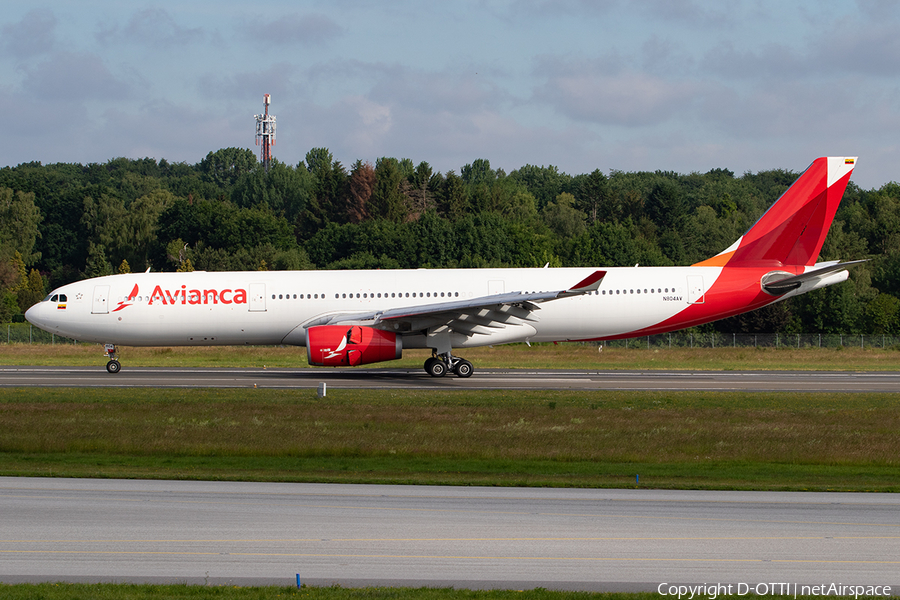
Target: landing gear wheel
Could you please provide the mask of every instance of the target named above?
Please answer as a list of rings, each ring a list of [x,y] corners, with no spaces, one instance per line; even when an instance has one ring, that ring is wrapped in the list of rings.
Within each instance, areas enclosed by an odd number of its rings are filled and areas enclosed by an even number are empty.
[[[461,359],[456,366],[455,373],[458,377],[463,378],[467,378],[471,376],[474,371],[472,363],[464,359]]]
[[[431,374],[431,366],[434,361],[438,361],[440,360],[435,357],[431,357],[426,360],[424,364],[424,369],[426,373]]]
[[[118,360],[111,360],[107,363],[106,368],[109,373],[114,374],[120,372],[121,366]]]
[[[433,377],[442,377],[446,374],[447,370],[446,364],[441,359],[433,358],[426,361],[426,372]]]

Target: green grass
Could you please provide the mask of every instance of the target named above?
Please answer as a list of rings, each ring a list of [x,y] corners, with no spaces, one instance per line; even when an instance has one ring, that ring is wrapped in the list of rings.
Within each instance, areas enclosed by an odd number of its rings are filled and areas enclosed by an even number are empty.
[[[881,491],[900,491],[900,396],[893,394],[830,394],[627,392],[334,390],[322,401],[311,391],[251,389],[152,390],[40,389],[0,389],[0,474],[99,477],[182,478],[212,480],[297,481],[418,484],[636,487],[664,488]]]
[[[650,600],[660,596],[650,593],[605,593],[565,592],[540,589],[516,591],[510,590],[471,590],[443,588],[346,588],[338,586],[322,587],[274,587],[199,586],[185,585],[76,584],[47,584],[0,585],[0,595],[6,600],[164,600],[258,600],[278,598],[301,598],[308,600],[390,600],[401,598],[408,600],[631,600]]]
[[[871,371],[900,369],[900,351],[893,349],[846,347],[840,348],[788,347],[730,348],[697,348],[647,349],[639,344],[636,348],[604,348],[601,353],[596,346],[584,344],[535,344],[530,347],[523,344],[508,345],[460,350],[460,354],[475,364],[476,368],[551,369],[595,369],[760,370],[834,370]],[[304,368],[308,366],[305,347],[253,347],[228,346],[224,347],[171,347],[157,348],[119,347],[124,368],[135,366],[158,367],[264,367]],[[101,345],[86,344],[0,344],[0,365],[81,366],[100,366],[106,363]],[[427,350],[405,350],[402,359],[371,366],[419,368],[430,354]]]
[[[6,585],[0,583],[0,595],[6,600],[192,600],[267,600],[275,598],[302,598],[306,600],[422,600],[658,600],[661,596],[656,593],[601,593],[556,591],[540,588],[529,590],[473,590],[446,588],[347,588],[339,586],[321,587],[248,587],[226,586],[102,584],[28,584]],[[720,599],[743,598],[748,596],[720,595]],[[797,596],[797,598],[812,599],[817,596]]]

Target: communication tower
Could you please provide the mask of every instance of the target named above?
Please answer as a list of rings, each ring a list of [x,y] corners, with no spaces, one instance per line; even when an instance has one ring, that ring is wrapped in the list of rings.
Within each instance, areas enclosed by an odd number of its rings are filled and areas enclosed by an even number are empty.
[[[255,115],[256,123],[256,145],[261,146],[260,153],[260,159],[264,166],[266,172],[268,172],[272,156],[270,148],[276,144],[276,117],[273,115],[269,115],[269,106],[271,99],[269,94],[264,94],[264,114]]]

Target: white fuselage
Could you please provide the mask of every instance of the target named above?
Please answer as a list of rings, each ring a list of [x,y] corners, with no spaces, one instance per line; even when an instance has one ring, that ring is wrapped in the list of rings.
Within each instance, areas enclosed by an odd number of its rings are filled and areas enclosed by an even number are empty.
[[[363,313],[514,292],[537,292],[564,289],[595,271],[590,268],[563,268],[559,269],[480,269],[424,270],[145,273],[108,276],[65,285],[28,311],[27,320],[48,331],[79,340],[135,346],[304,344],[304,336],[297,332],[337,313]],[[609,269],[598,291],[541,304],[533,322],[494,326],[489,333],[468,336],[454,335],[453,347],[467,347],[523,341],[559,341],[623,336],[665,321],[704,297],[723,269],[719,267],[642,267]],[[425,336],[410,332],[404,335],[404,348],[426,347]]]

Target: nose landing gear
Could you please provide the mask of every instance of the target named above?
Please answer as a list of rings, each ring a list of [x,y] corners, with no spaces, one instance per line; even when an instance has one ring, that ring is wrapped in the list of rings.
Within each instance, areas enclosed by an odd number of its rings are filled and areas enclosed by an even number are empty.
[[[113,344],[105,344],[105,355],[110,359],[106,366],[107,371],[112,374],[118,373],[121,368],[118,358],[118,352],[116,346]]]

